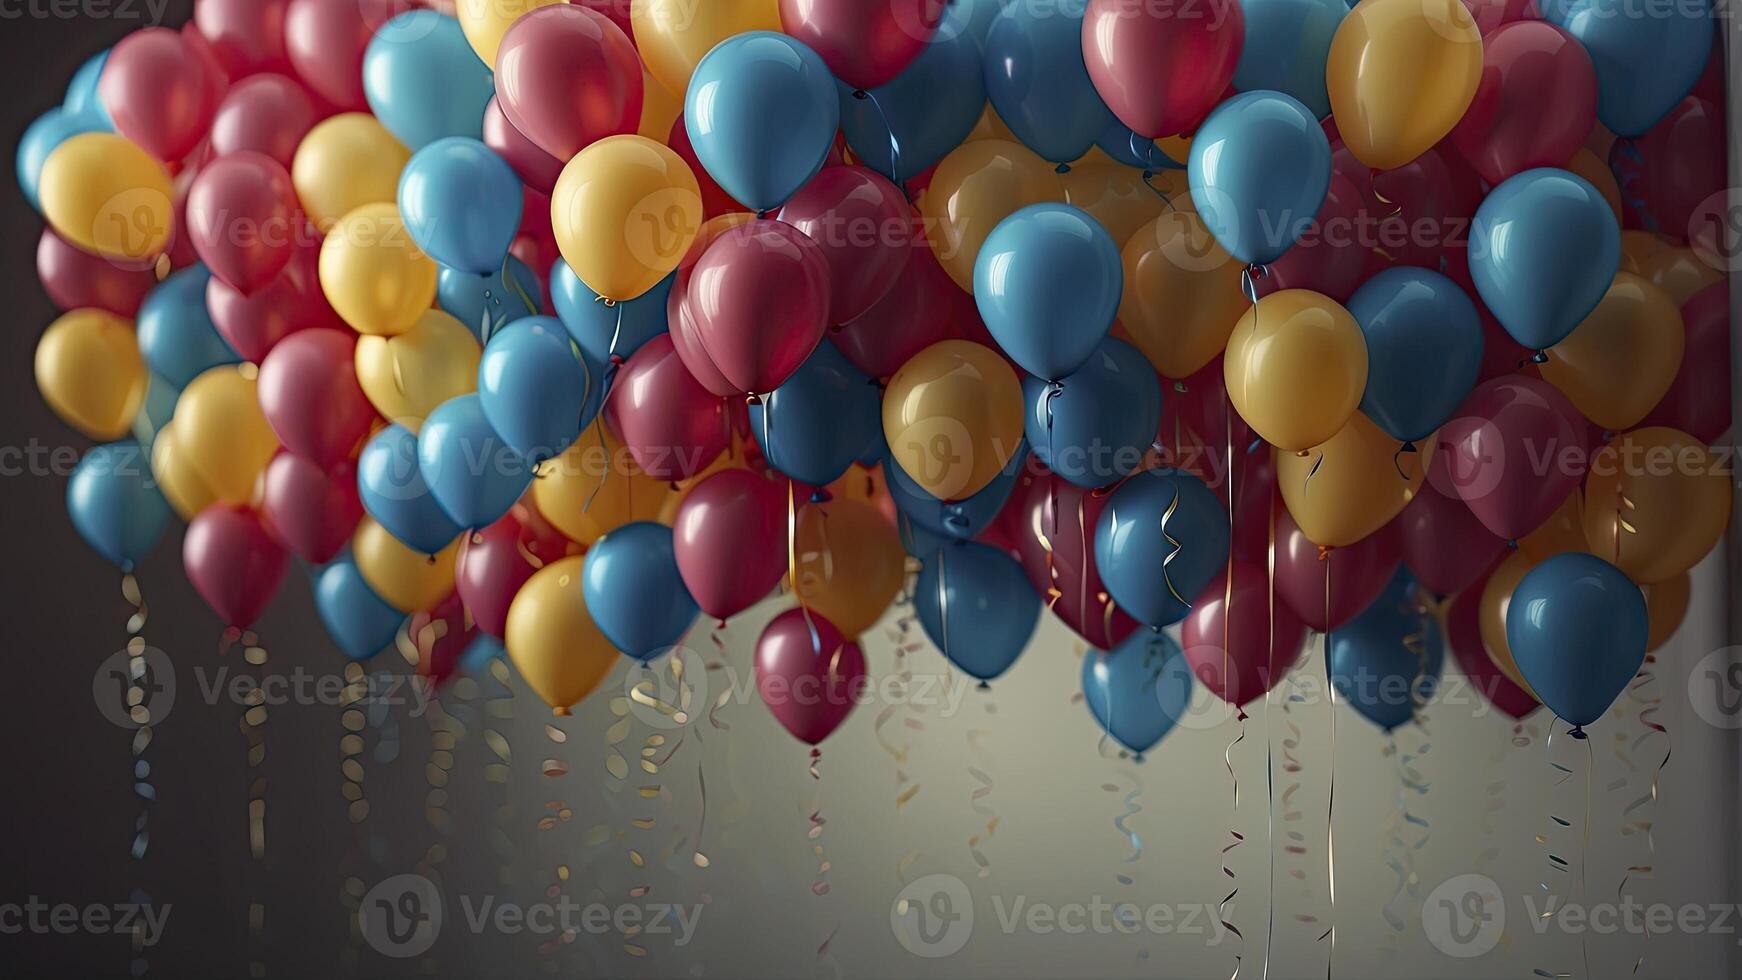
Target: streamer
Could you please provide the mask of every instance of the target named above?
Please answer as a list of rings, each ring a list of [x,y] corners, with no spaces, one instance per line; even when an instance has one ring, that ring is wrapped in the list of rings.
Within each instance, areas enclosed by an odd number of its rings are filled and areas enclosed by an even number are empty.
[[[135,725],[130,741],[132,790],[139,801],[129,853],[132,863],[132,876],[136,881],[143,877],[141,865],[147,854],[157,795],[151,776],[151,765],[145,754],[155,739],[146,687],[150,667],[146,657],[148,650],[143,632],[150,613],[136,578],[132,573],[124,573],[120,591],[132,610],[126,623],[128,663],[127,670],[127,705],[129,717]],[[130,932],[132,955],[130,969],[132,976],[141,976],[150,969],[143,923],[137,923]],[[129,902],[148,907],[152,897],[141,883],[130,888]]]
[[[1568,733],[1585,747],[1585,810],[1579,848],[1579,894],[1581,898],[1588,894],[1588,866],[1592,801],[1593,749],[1587,736],[1576,728]],[[1554,757],[1554,728],[1551,720],[1545,746],[1551,770],[1559,775],[1552,785],[1557,788],[1576,775],[1572,769],[1556,761]],[[1570,861],[1555,852],[1547,834],[1537,835],[1537,841],[1545,846],[1550,870],[1564,874],[1570,870]],[[1591,977],[1586,934],[1580,932],[1580,954],[1584,976]],[[1534,967],[1533,975],[1550,980],[1561,980],[1572,975]],[[1549,816],[1554,826],[1563,830],[1571,830],[1572,821],[1551,812]],[[1546,900],[1553,897],[1547,878],[1538,884]],[[1552,903],[1546,901],[1542,919],[1553,915]]]
[[[1663,736],[1664,754],[1652,770],[1648,791],[1625,806],[1622,813],[1622,836],[1639,833],[1644,836],[1647,854],[1645,863],[1628,866],[1617,887],[1618,904],[1625,906],[1625,889],[1634,877],[1650,879],[1655,877],[1655,849],[1654,832],[1661,777],[1673,753],[1673,740],[1666,726],[1654,719],[1663,702],[1661,692],[1642,698],[1639,693],[1651,686],[1656,691],[1656,655],[1647,653],[1643,668],[1628,691],[1628,697],[1640,706],[1638,721],[1644,730],[1630,742],[1627,761],[1631,770],[1633,757],[1652,736]],[[1647,953],[1643,948],[1632,966],[1631,974],[1636,977]],[[1643,930],[1643,943],[1648,943],[1651,934],[1649,928]],[[1648,807],[1649,815],[1637,817],[1633,815]]]
[[[983,879],[989,877],[992,871],[990,861],[980,848],[982,840],[989,841],[995,834],[1000,822],[1000,816],[994,808],[982,802],[994,793],[995,785],[985,767],[989,767],[989,755],[979,740],[992,734],[987,730],[970,729],[965,736],[971,755],[982,761],[982,766],[968,765],[967,774],[980,785],[969,793],[970,807],[977,816],[983,820],[983,830],[970,836],[967,842],[968,851],[978,867],[977,876]]]

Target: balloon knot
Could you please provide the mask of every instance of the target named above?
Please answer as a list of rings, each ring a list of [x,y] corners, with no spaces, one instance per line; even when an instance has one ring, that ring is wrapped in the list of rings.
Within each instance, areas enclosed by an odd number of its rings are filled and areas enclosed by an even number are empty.
[[[762,399],[759,395],[752,393],[746,395],[745,401],[748,406],[757,406],[762,404]]]
[[[1572,738],[1576,740],[1584,740],[1588,739],[1588,734],[1583,730],[1582,726],[1574,726],[1569,733]]]
[[[1133,762],[1136,764],[1142,764],[1145,760],[1145,755],[1141,752],[1136,752],[1133,756]]]
[[[1183,380],[1174,380],[1173,385],[1174,391],[1178,394],[1187,394],[1189,390],[1187,386]]]
[[[1311,450],[1300,450],[1295,453],[1296,458],[1308,458],[1311,454]]]
[[[723,630],[728,627],[727,619],[722,618],[717,621],[715,628]]]
[[[756,218],[760,220],[764,220],[768,218],[770,214],[770,209],[759,209],[756,213]]]
[[[976,689],[980,691],[990,691],[991,687],[988,681],[982,679],[978,684]]]
[[[1400,453],[1416,453],[1419,451],[1417,446],[1414,441],[1405,441],[1400,448]]]
[[[1318,561],[1327,561],[1335,547],[1324,545],[1318,545]]]
[[[606,308],[614,308],[617,304],[617,300],[610,298],[603,298],[603,302]]]
[[[1515,539],[1507,539],[1506,544],[1509,549],[1515,551],[1519,549],[1519,542]]]
[[[863,101],[869,98],[868,92],[861,88],[853,91],[852,96],[855,100]]]
[[[570,708],[566,706],[557,706],[553,708],[553,715],[557,717],[568,717],[572,714]]]
[[[610,363],[614,366],[620,366],[624,364],[625,360],[623,356],[619,354],[614,353],[609,356]]]
[[[1062,175],[1069,174],[1072,169],[1068,163],[1060,162],[1055,169],[1055,173]]]
[[[826,489],[819,488],[812,493],[810,497],[810,503],[820,504],[829,502],[833,499]]]
[[[1545,350],[1538,350],[1531,359],[1531,363],[1540,365],[1548,362],[1549,358]]]
[[[813,747],[810,753],[810,759],[815,760],[820,759],[821,755],[820,747]]]

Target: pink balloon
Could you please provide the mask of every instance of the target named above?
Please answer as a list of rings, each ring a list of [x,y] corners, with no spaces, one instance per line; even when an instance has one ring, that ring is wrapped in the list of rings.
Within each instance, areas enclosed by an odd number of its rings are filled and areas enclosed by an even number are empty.
[[[189,191],[187,210],[189,237],[197,254],[216,277],[246,293],[270,283],[288,265],[305,222],[289,174],[283,165],[261,152],[245,150],[217,158],[200,172]]]
[[[472,614],[479,628],[491,636],[504,638],[510,605],[523,584],[541,567],[580,550],[532,508],[518,502],[508,514],[490,526],[462,537],[455,568],[455,590]]]
[[[278,342],[296,331],[311,328],[350,329],[331,307],[319,285],[317,269],[322,237],[307,225],[285,269],[268,285],[246,294],[214,276],[207,284],[207,309],[218,332],[243,359],[259,365]]]
[[[1494,185],[1527,169],[1564,166],[1582,145],[1596,121],[1597,77],[1590,57],[1578,41],[1554,25],[1539,21],[1525,21],[1504,25],[1483,38],[1483,70],[1474,100],[1450,136],[1457,149],[1485,180]]]
[[[1334,172],[1323,205],[1308,231],[1284,255],[1266,267],[1267,274],[1255,282],[1260,297],[1285,289],[1312,289],[1340,303],[1347,303],[1360,284],[1378,269],[1374,249],[1378,245],[1376,213],[1364,207],[1368,199],[1344,172]]]
[[[1461,500],[1426,486],[1395,520],[1400,532],[1404,562],[1423,586],[1440,595],[1454,594],[1466,588],[1492,566],[1507,549],[1506,542],[1490,533]]]
[[[370,111],[361,78],[365,51],[377,28],[408,7],[402,0],[290,0],[285,14],[284,31],[288,59],[296,73],[309,88],[339,111]]]
[[[1590,425],[1556,387],[1535,377],[1511,375],[1478,384],[1454,417],[1441,428],[1435,471],[1490,532],[1512,542],[1539,527],[1583,480],[1588,462]],[[1444,492],[1448,488],[1436,482],[1434,486]]]
[[[1495,665],[1481,637],[1479,618],[1481,596],[1489,575],[1487,571],[1452,600],[1445,619],[1446,641],[1460,668],[1473,686],[1495,707],[1515,720],[1522,719],[1536,710],[1538,703],[1532,696],[1509,678]]]
[[[606,422],[627,447],[638,466],[655,479],[671,481],[686,479],[703,469],[729,447],[729,432],[723,399],[711,393],[689,373],[668,334],[658,335],[648,341],[620,367],[604,407]]]
[[[190,583],[229,628],[246,629],[254,624],[279,589],[288,566],[288,555],[266,530],[258,514],[249,508],[214,503],[197,515],[187,528],[183,544],[183,564]]]
[[[1639,427],[1665,426],[1685,432],[1702,442],[1715,443],[1730,427],[1730,384],[1729,291],[1727,283],[1721,282],[1707,287],[1690,299],[1682,308],[1686,345],[1682,364],[1666,396]]]
[[[1014,532],[1021,565],[1033,586],[1060,621],[1090,644],[1102,650],[1112,649],[1137,629],[1139,624],[1111,602],[1098,572],[1093,539],[1096,525],[1108,497],[1077,487],[1036,463],[1022,473],[1006,510],[1015,509],[1005,526]],[[1051,590],[1059,593],[1048,601]]]
[[[129,319],[135,316],[146,295],[156,286],[157,281],[150,265],[132,266],[86,252],[60,238],[51,228],[45,227],[39,240],[36,256],[38,276],[51,301],[62,311],[91,307],[105,310]]]
[[[1609,153],[1609,163],[1619,182],[1626,226],[1660,232],[1680,242],[1693,238],[1710,246],[1736,234],[1728,223],[1731,213],[1722,202],[1726,186],[1725,121],[1721,105],[1690,96],[1679,103],[1638,139],[1618,139]],[[1707,202],[1717,195],[1716,208]]]
[[[297,556],[310,563],[323,564],[334,559],[346,547],[363,513],[358,490],[355,464],[343,461],[328,471],[309,459],[281,451],[266,468],[260,514],[272,536]]]
[[[868,89],[887,84],[917,58],[936,31],[947,4],[932,0],[779,0],[783,31],[803,42],[819,54],[835,76],[851,88]]]
[[[847,640],[835,626],[816,613],[794,608],[770,621],[757,642],[755,672],[758,692],[771,713],[799,741],[815,746],[834,733],[864,695],[868,681],[863,653],[857,643]]]
[[[1135,5],[1129,0],[1088,0],[1082,27],[1084,61],[1097,91],[1121,123],[1140,135],[1156,138],[1188,133],[1218,104],[1231,81],[1244,43],[1244,13],[1236,0],[1210,0],[1190,17],[1171,5]]]
[[[764,219],[737,226],[719,236],[702,255],[688,277],[686,304],[700,351],[680,347],[687,363],[699,352],[731,387],[715,394],[765,394],[779,387],[815,350],[827,330],[830,302],[829,269],[822,247],[796,228],[781,221]],[[702,379],[705,370],[692,364],[691,371]]]
[[[205,85],[210,97],[209,102],[213,109],[220,103],[232,80],[211,44],[199,31],[194,21],[190,20],[184,24],[179,33],[184,43],[202,67]]]
[[[823,169],[782,207],[778,219],[793,225],[821,247],[830,275],[830,324],[844,324],[866,312],[893,287],[903,271],[912,248],[915,220],[911,207],[899,189],[882,176],[864,167],[843,166]]]
[[[1265,565],[1236,561],[1231,592],[1226,570],[1197,598],[1182,625],[1181,646],[1197,677],[1219,698],[1238,707],[1252,703],[1276,685],[1302,657],[1306,627],[1299,617],[1284,603],[1273,603]],[[1274,629],[1270,619],[1274,608]]]
[[[307,91],[289,77],[278,74],[263,74],[247,78],[231,87],[218,105],[212,124],[210,139],[213,154],[220,156],[244,150],[258,151],[270,157],[286,168],[290,167],[297,149],[304,137],[319,119],[319,114]]]
[[[432,688],[438,688],[449,680],[458,670],[460,659],[478,631],[468,619],[466,606],[456,591],[430,610],[414,612],[408,619],[407,631],[418,651],[417,673],[426,679]]]
[[[604,14],[566,3],[542,7],[520,16],[503,36],[497,55],[495,80],[498,102],[508,121],[538,147],[565,162],[602,137],[637,132],[644,94],[639,54],[626,35]]]
[[[693,378],[711,393],[724,397],[739,394],[713,364],[697,338],[697,329],[694,317],[688,302],[689,271],[680,268],[667,299],[668,332],[674,348]]]
[[[288,0],[198,0],[194,12],[194,22],[201,34],[210,41],[213,49],[228,75],[233,79],[264,72],[284,72],[290,69],[286,48],[285,25]]]
[[[887,379],[916,354],[932,344],[957,335],[956,321],[974,301],[953,282],[925,241],[917,239],[906,249],[903,266],[891,288],[865,311],[834,329],[831,338],[845,357],[868,376]]]
[[[509,122],[497,98],[493,97],[487,104],[483,122],[483,142],[507,162],[526,185],[548,196],[554,187],[564,165],[563,161],[552,156],[530,140]],[[548,219],[549,210],[547,205],[544,212]]]
[[[1309,627],[1321,633],[1338,628],[1356,618],[1381,594],[1400,563],[1401,543],[1395,521],[1353,545],[1333,549],[1324,554],[1303,533],[1285,508],[1279,508],[1276,518],[1276,542],[1274,585],[1278,600],[1287,604]],[[1326,575],[1330,575],[1329,601],[1327,605]]]
[[[176,31],[152,26],[130,34],[113,47],[99,80],[99,95],[119,133],[164,162],[179,160],[197,147],[210,126],[216,102],[204,62]]]
[[[674,521],[674,549],[681,577],[702,610],[721,622],[768,596],[788,570],[787,535],[788,487],[782,482],[742,469],[725,469],[698,482],[682,500]]]
[[[354,362],[356,338],[335,330],[304,330],[291,335],[276,345],[260,365],[257,386],[262,411],[285,449],[323,466],[330,466],[351,457],[378,418],[357,380]]]

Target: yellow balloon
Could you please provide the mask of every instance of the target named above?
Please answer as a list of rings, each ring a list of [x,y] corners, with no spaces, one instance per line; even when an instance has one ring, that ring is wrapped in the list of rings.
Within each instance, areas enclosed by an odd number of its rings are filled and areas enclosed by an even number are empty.
[[[666,144],[676,119],[683,111],[683,97],[672,93],[654,79],[644,66],[642,73],[643,79],[643,99],[641,115],[638,127],[638,134],[657,143]]]
[[[101,441],[117,440],[130,431],[148,390],[149,375],[137,345],[133,322],[98,309],[78,309],[62,315],[41,335],[36,348],[34,368],[37,385],[45,401],[60,419],[91,438]]]
[[[1565,169],[1583,178],[1599,190],[1614,213],[1618,225],[1623,221],[1622,200],[1618,183],[1611,168],[1588,148],[1581,147],[1567,163]]]
[[[1458,0],[1363,0],[1344,18],[1332,41],[1326,71],[1330,101],[1341,138],[1357,158],[1369,167],[1387,171],[1407,164],[1445,137],[1464,115],[1476,93],[1483,62],[1483,39],[1468,9]]]
[[[510,660],[535,693],[561,716],[569,714],[570,708],[598,688],[621,657],[592,620],[582,594],[582,555],[557,560],[534,573],[515,596],[508,613],[505,642]]]
[[[1025,147],[1012,141],[987,139],[961,145],[940,162],[920,203],[928,242],[947,272],[961,288],[972,293],[975,260],[986,238],[1003,219],[1023,207],[1049,201],[1063,201],[1065,191],[1053,167]]]
[[[777,0],[639,0],[631,6],[631,21],[635,41],[646,66],[653,76],[670,92],[687,92],[691,74],[700,62],[716,45],[732,36],[751,31],[783,31]]]
[[[1667,427],[1648,427],[1624,434],[1600,450],[1592,459],[1584,490],[1584,531],[1591,552],[1617,566],[1637,583],[1664,582],[1694,567],[1722,538],[1729,522],[1732,499],[1729,466],[1692,436]]]
[[[1284,452],[1301,452],[1325,442],[1342,430],[1363,398],[1368,372],[1368,355],[1363,333],[1351,313],[1326,296],[1304,289],[1285,289],[1264,297],[1241,316],[1228,341],[1223,373],[1230,402],[1257,434]]]
[[[458,537],[434,555],[418,552],[395,538],[373,518],[365,516],[359,523],[352,539],[353,558],[364,580],[377,595],[395,609],[407,613],[429,610],[452,594],[455,578],[455,561],[460,544]]]
[[[1191,135],[1183,134],[1156,139],[1155,143],[1169,159],[1183,166],[1189,161],[1191,145],[1194,139]]]
[[[827,619],[850,638],[859,636],[880,620],[903,586],[906,574],[906,555],[894,526],[872,505],[845,499],[837,499],[824,503],[807,503],[797,513],[795,543],[797,583],[796,596],[803,605]]]
[[[112,133],[84,133],[65,140],[44,161],[39,183],[39,198],[43,215],[61,237],[86,251],[114,259],[142,262],[156,259],[168,249],[175,226],[174,189],[166,167],[131,141]]]
[[[568,0],[457,0],[454,13],[468,42],[484,64],[495,71],[499,45],[504,35],[516,19],[533,10]]]
[[[306,216],[323,232],[352,211],[369,204],[394,204],[400,175],[412,153],[368,113],[343,113],[319,122],[304,137],[293,158],[291,172],[293,185]]]
[[[973,142],[985,140],[1000,140],[1014,143],[1019,141],[988,101],[974,128],[963,142]]]
[[[1673,242],[1656,233],[1637,229],[1628,229],[1621,233],[1622,256],[1619,270],[1643,275],[1645,264],[1653,256],[1673,248]]]
[[[1671,247],[1658,250],[1638,262],[1639,274],[1665,291],[1678,308],[1707,287],[1725,281],[1725,274],[1702,258],[1693,249],[1684,247]]]
[[[395,335],[410,331],[435,301],[439,267],[415,245],[394,203],[363,205],[343,217],[325,237],[319,258],[319,278],[324,294],[337,313],[360,334]]]
[[[212,367],[194,379],[182,392],[175,409],[176,446],[220,502],[235,505],[250,505],[254,499],[256,481],[279,449],[279,441],[262,412],[256,394],[256,371],[252,365]]]
[[[205,482],[179,447],[175,434],[175,425],[173,420],[160,429],[152,444],[151,470],[160,490],[182,521],[191,521],[204,509],[217,501],[217,495]]]
[[[432,410],[449,399],[475,390],[481,349],[475,335],[450,314],[434,309],[424,312],[410,331],[394,336],[359,336],[353,357],[359,385],[379,414],[416,432]]]
[[[1536,563],[1563,553],[1589,553],[1584,531],[1582,490],[1576,488],[1565,499],[1550,518],[1539,527],[1519,540],[1519,545]]]
[[[1308,454],[1280,453],[1276,455],[1277,477],[1281,495],[1295,521],[1309,540],[1323,547],[1342,547],[1354,544],[1386,525],[1403,510],[1420,489],[1437,446],[1438,433],[1419,443],[1416,452],[1402,452],[1403,444],[1391,438],[1363,414],[1357,411],[1334,437]]]
[[[1632,427],[1645,418],[1669,390],[1681,365],[1686,340],[1679,308],[1667,293],[1637,275],[1620,271],[1594,311],[1566,338],[1546,351],[1547,360],[1539,365],[1542,378],[1561,390],[1586,418],[1608,430],[1619,431]]]
[[[1540,698],[1523,677],[1511,653],[1506,633],[1506,618],[1512,596],[1517,586],[1537,562],[1521,550],[1512,554],[1491,573],[1480,599],[1478,614],[1479,631],[1490,658],[1503,674],[1540,702]]]
[[[961,500],[991,484],[1019,448],[1023,435],[1024,402],[1018,376],[997,353],[979,344],[962,340],[948,340],[931,345],[914,356],[891,378],[882,403],[883,429],[893,460],[927,492],[940,500]]]
[[[1169,210],[1167,201],[1142,181],[1142,172],[1108,159],[1104,162],[1093,162],[1076,165],[1061,177],[1067,203],[1079,208],[1093,216],[1120,246],[1124,246],[1143,227]]]
[[[1662,647],[1676,633],[1685,617],[1691,598],[1691,577],[1685,573],[1662,582],[1645,584],[1640,587],[1647,601],[1648,625],[1647,651],[1654,651]]]
[[[532,485],[534,503],[546,520],[571,540],[587,546],[610,531],[636,520],[656,520],[666,524],[661,508],[671,491],[669,485],[645,475],[634,463],[626,448],[607,434],[604,448],[600,447],[598,434],[603,426],[584,432],[580,439],[559,456],[542,464]]]
[[[1130,339],[1164,377],[1179,379],[1191,376],[1220,354],[1248,305],[1241,287],[1242,266],[1221,247],[1194,211],[1169,211],[1161,215],[1130,238],[1123,251],[1124,290],[1118,318]]]
[[[670,148],[640,135],[617,135],[600,140],[587,147],[566,164],[551,195],[552,225],[560,252],[574,273],[590,288],[610,301],[631,300],[647,292],[680,264],[702,225],[703,214],[699,185],[684,161]]]

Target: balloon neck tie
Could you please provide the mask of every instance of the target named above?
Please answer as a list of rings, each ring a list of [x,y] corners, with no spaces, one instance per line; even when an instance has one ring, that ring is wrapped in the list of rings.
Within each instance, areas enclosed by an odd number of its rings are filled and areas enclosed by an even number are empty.
[[[1260,263],[1250,263],[1241,272],[1241,286],[1242,292],[1249,303],[1256,306],[1259,299],[1257,291],[1257,281],[1266,278],[1269,274],[1266,266]]]
[[[1538,365],[1545,364],[1550,360],[1546,350],[1538,350],[1530,360],[1530,363]]]
[[[758,209],[755,214],[755,217],[759,220],[765,220],[769,218],[772,209]]]
[[[763,404],[762,397],[754,393],[747,393],[745,400],[747,406],[759,406]]]
[[[888,175],[891,182],[897,184],[905,198],[907,191],[900,179],[900,145],[891,125],[888,116],[876,98],[868,91],[860,89],[852,93],[855,100],[868,101],[877,113],[885,131],[888,135],[890,147],[890,171]]]
[[[1419,451],[1417,446],[1414,441],[1405,441],[1398,452],[1403,453],[1416,453]]]
[[[1588,739],[1588,735],[1581,726],[1575,725],[1569,732],[1570,737],[1575,740],[1582,741]]]
[[[1072,172],[1071,166],[1065,162],[1060,162],[1055,169],[1055,173],[1059,175],[1066,175]]]
[[[1327,561],[1329,557],[1334,550],[1334,546],[1322,545],[1318,546],[1317,560],[1322,562]]]
[[[1508,549],[1515,551],[1519,550],[1519,542],[1515,539],[1508,538],[1506,542]]]
[[[989,692],[991,689],[989,682],[985,680],[981,680],[976,686],[976,690],[984,692]]]
[[[621,367],[625,362],[624,357],[619,354],[613,353],[609,355],[609,362],[612,367]]]
[[[728,624],[726,619],[720,618],[715,625],[716,630],[723,630],[727,628]]]
[[[809,499],[811,503],[818,504],[828,503],[833,499],[831,494],[824,488],[818,488],[811,494]]]
[[[567,717],[571,716],[571,709],[567,706],[557,706],[552,709],[552,713],[554,717]]]
[[[1153,183],[1156,173],[1150,169],[1144,169],[1141,174],[1141,180],[1163,203],[1169,211],[1175,210],[1171,197]]]

